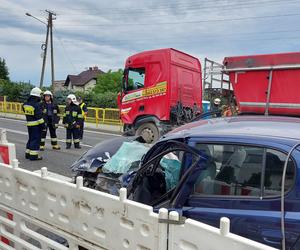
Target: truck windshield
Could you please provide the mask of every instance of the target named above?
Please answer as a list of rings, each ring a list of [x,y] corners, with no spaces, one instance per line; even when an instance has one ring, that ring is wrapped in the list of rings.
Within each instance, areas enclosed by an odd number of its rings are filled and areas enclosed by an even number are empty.
[[[128,71],[127,76],[126,89],[127,91],[139,89],[144,87],[145,73],[145,68],[129,68]]]

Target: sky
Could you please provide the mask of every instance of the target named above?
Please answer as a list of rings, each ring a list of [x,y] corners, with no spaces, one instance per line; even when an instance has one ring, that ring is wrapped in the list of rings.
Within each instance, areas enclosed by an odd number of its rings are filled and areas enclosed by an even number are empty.
[[[127,57],[142,51],[170,47],[178,49],[197,57],[203,62],[205,57],[221,62],[225,56],[287,52],[299,51],[300,37],[300,0],[153,0],[92,0],[53,0],[49,1],[41,0],[0,0],[0,57],[6,60],[12,81],[29,81],[35,85],[39,84],[42,60],[41,56],[42,52],[41,45],[45,42],[46,26],[35,19],[24,14],[27,12],[43,21],[47,21],[46,9],[57,13],[53,31],[54,43],[55,80],[65,80],[68,74],[77,74],[91,66],[97,66],[104,71],[122,68]],[[49,54],[45,74],[45,85],[49,85],[51,80]]]

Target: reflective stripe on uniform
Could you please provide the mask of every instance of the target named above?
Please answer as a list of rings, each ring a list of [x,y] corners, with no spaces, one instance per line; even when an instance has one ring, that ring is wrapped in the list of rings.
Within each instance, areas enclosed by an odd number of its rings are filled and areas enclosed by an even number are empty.
[[[83,117],[85,121],[86,120],[86,116],[87,118],[85,111],[84,112],[83,108],[85,105],[84,101],[80,106],[82,113],[82,119]]]
[[[78,114],[77,118],[78,117],[79,118],[83,118],[83,115],[82,114]]]
[[[76,143],[80,142],[80,139],[74,139],[74,143]]]
[[[75,117],[79,114],[78,113],[77,111],[73,111],[72,114],[73,117]]]
[[[68,114],[66,115],[70,114],[70,111],[66,111],[65,114]]]
[[[25,153],[30,153],[30,151],[31,150],[27,149],[26,148]]]
[[[39,124],[43,124],[44,123],[44,119],[42,118],[38,120]]]
[[[36,126],[40,124],[38,121],[28,121],[27,124],[27,126]]]
[[[27,126],[36,126],[44,123],[44,121],[42,117],[41,119],[40,119],[36,121],[27,121]]]
[[[41,142],[45,142],[45,139],[43,138],[42,137]]]
[[[66,139],[67,144],[68,143],[71,143],[72,141],[72,139]]]
[[[38,155],[39,153],[39,151],[30,150],[30,153],[28,154],[33,155]]]
[[[29,105],[23,105],[24,110],[24,114],[27,115],[34,116],[34,114],[35,108],[33,106]]]
[[[53,142],[57,142],[57,138],[51,138],[52,143]]]

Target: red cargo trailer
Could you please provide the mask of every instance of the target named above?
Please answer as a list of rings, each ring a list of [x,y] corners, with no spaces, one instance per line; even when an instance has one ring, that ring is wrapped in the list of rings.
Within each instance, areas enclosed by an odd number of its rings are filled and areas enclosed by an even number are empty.
[[[300,52],[295,53],[288,53],[276,54],[230,57],[226,57],[224,60],[224,72],[229,73],[230,81],[232,85],[240,113],[266,114],[279,115],[287,115],[300,116]]]

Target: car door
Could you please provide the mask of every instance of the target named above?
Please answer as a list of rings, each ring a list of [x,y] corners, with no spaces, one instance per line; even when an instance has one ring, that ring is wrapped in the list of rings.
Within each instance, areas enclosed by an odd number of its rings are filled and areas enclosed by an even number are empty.
[[[182,212],[183,216],[197,220],[219,228],[219,222],[221,217],[228,217],[231,221],[231,232],[262,243],[278,248],[280,248],[282,239],[280,221],[281,216],[280,205],[281,176],[284,162],[286,158],[286,154],[278,150],[266,147],[239,143],[204,143],[197,141],[191,141],[190,145],[203,152],[208,157],[207,167],[201,173],[197,173],[197,178],[193,177],[195,183],[187,182],[182,188],[192,190],[186,198],[179,195],[175,207],[182,207]],[[290,160],[288,167],[286,182],[286,203],[289,203],[290,196],[294,195],[289,191],[294,187],[295,173],[295,165],[293,160]],[[291,247],[295,242],[299,234],[299,228],[295,228],[295,221],[293,226],[287,225],[286,241],[288,247]]]

